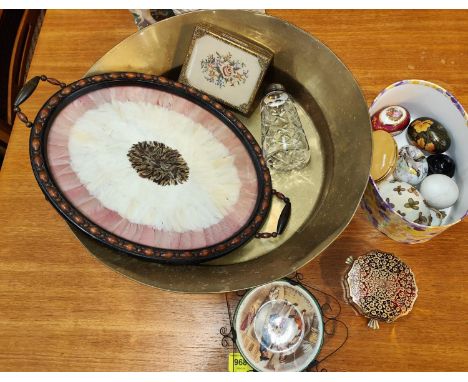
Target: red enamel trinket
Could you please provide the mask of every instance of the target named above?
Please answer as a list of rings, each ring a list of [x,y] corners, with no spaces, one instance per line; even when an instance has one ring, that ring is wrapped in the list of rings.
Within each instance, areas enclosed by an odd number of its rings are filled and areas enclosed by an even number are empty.
[[[403,131],[408,125],[410,121],[410,114],[404,107],[396,105],[392,105],[381,109],[371,116],[371,121],[373,130],[383,130],[388,132],[393,135],[397,135]]]

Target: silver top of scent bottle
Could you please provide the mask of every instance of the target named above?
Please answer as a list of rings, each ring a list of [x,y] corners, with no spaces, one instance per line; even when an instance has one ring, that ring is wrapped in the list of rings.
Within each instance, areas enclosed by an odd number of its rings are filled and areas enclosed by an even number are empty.
[[[273,83],[269,85],[268,85],[267,89],[266,87],[265,95],[271,92],[276,91],[285,91],[285,87],[281,84],[277,83]]]

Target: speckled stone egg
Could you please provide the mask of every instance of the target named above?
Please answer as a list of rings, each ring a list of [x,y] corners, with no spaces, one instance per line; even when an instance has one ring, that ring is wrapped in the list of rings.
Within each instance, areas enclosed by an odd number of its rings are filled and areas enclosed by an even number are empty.
[[[430,155],[427,159],[429,170],[428,174],[442,174],[447,176],[451,178],[454,176],[456,166],[454,160],[446,154],[433,154],[435,155]]]
[[[407,132],[408,140],[414,145],[430,153],[442,153],[449,149],[451,141],[448,131],[437,121],[428,117],[421,117],[412,121],[409,126]]]
[[[430,212],[431,216],[430,223],[431,226],[441,226],[443,222],[443,219],[447,216],[445,212],[434,208],[430,207]]]
[[[428,174],[428,163],[423,152],[416,147],[407,145],[402,147],[399,151],[398,158],[394,172],[394,176],[396,180],[408,183],[414,186],[419,184]]]
[[[394,181],[384,181],[379,184],[379,192],[381,196],[393,210],[403,217],[405,220],[424,225],[429,225],[431,216],[429,208],[424,201],[422,196],[415,187],[405,182]]]
[[[392,105],[381,109],[372,115],[371,120],[373,130],[383,130],[394,135],[400,134],[408,125],[410,121],[410,114],[404,107],[396,105]]]
[[[442,174],[434,174],[426,177],[421,184],[420,191],[429,206],[439,209],[447,208],[453,205],[457,201],[459,194],[459,190],[457,185],[454,180],[447,176]]]

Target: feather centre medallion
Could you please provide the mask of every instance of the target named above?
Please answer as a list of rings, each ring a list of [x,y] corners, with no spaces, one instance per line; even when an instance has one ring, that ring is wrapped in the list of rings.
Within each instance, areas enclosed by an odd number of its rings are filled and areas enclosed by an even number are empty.
[[[167,146],[162,143],[155,141],[143,141],[132,145],[127,155],[132,166],[140,177],[148,179],[162,186],[177,185],[186,182],[189,176],[189,169],[186,162],[178,151]]]

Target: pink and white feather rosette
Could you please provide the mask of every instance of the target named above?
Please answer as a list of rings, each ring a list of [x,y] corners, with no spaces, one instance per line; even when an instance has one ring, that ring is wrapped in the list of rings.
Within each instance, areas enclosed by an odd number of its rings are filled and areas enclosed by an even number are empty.
[[[220,120],[203,108],[181,97],[155,89],[137,86],[112,86],[93,91],[73,100],[57,115],[50,128],[47,143],[47,158],[52,176],[65,197],[87,218],[107,231],[132,242],[147,246],[177,250],[187,250],[206,247],[223,241],[239,231],[249,219],[254,211],[258,195],[258,183],[256,171],[246,147],[239,142],[239,138]],[[138,175],[128,159],[127,154],[131,146],[141,141],[155,141],[160,142],[178,151],[187,163],[189,170],[188,180],[182,184],[162,186]]]

